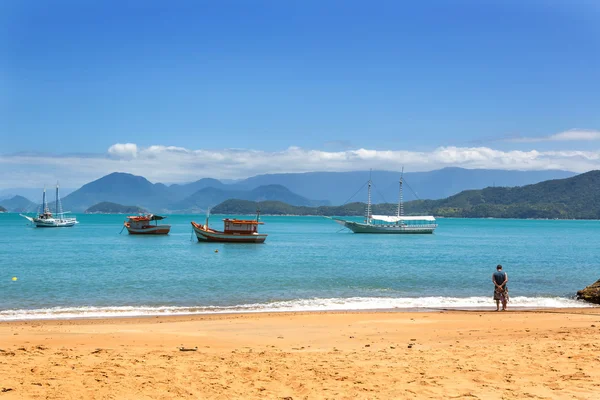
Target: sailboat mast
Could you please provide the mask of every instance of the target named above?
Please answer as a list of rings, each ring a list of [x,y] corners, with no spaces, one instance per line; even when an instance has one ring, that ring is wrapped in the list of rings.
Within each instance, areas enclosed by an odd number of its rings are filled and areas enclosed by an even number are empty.
[[[46,194],[46,189],[44,185],[43,197],[43,201],[42,206],[43,210],[42,213],[46,213],[47,211]]]
[[[397,217],[400,217],[404,215],[403,208],[403,167],[402,170],[401,176],[399,182],[399,197],[397,211]]]
[[[397,216],[400,217],[404,215],[403,204],[403,179],[401,176],[399,183],[399,198],[398,211]]]
[[[371,171],[368,183],[368,199],[367,208],[366,212],[365,223],[370,223],[371,215],[371,184],[372,186],[371,177]]]
[[[55,209],[55,213],[58,217],[59,209],[59,202],[58,204],[59,198],[59,186],[57,181],[56,190],[56,194]]]

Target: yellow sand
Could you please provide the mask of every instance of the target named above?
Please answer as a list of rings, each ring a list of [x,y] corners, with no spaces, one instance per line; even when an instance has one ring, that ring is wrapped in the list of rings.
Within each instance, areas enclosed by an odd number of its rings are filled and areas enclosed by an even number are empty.
[[[515,312],[474,312],[458,311],[423,313],[375,312],[268,314],[0,323],[0,400],[29,398],[52,399],[154,399],[195,398],[342,399],[464,398],[499,399],[593,399],[600,394],[600,309]],[[181,346],[198,351],[179,351]]]

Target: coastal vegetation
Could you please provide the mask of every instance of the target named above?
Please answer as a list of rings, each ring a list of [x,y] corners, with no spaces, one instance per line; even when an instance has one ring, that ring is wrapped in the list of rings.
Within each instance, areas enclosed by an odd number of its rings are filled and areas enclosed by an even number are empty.
[[[441,217],[498,218],[600,219],[600,171],[592,171],[571,178],[547,181],[521,187],[490,187],[479,190],[468,190],[441,200],[418,200],[404,203],[405,215],[429,214]],[[341,206],[297,207],[277,201],[256,202],[237,200],[227,200],[213,209],[213,213],[234,214],[252,214],[259,208],[262,214],[283,215],[361,216],[365,214],[365,204],[355,202]],[[372,214],[396,214],[397,204],[385,203],[373,205]]]
[[[7,212],[7,211],[4,207],[0,206],[0,212]]]
[[[137,214],[147,212],[143,208],[136,206],[128,206],[110,202],[101,202],[85,210],[85,213],[90,214]]]

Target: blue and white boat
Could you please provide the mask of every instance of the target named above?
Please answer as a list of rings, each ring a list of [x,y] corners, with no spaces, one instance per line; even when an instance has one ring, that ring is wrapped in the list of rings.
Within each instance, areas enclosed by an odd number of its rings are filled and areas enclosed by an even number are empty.
[[[70,212],[64,212],[60,201],[59,192],[59,186],[57,182],[56,189],[55,213],[53,215],[50,210],[46,200],[46,191],[45,187],[43,193],[42,212],[36,217],[31,217],[26,215],[20,214],[23,217],[29,220],[35,227],[71,227],[78,223],[77,219],[74,217],[66,217],[64,216]]]
[[[399,183],[399,198],[396,216],[378,215],[371,214],[371,190],[372,182],[369,178],[368,185],[368,200],[364,222],[359,222],[333,217],[331,219],[356,233],[387,234],[431,234],[438,226],[433,216],[405,216],[403,208],[403,176],[401,175]]]

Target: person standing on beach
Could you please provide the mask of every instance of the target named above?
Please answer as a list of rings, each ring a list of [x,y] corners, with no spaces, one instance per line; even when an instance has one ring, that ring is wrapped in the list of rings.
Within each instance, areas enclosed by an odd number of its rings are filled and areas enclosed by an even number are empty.
[[[507,283],[508,281],[508,276],[506,272],[502,271],[502,265],[497,265],[496,270],[492,276],[492,281],[494,284],[494,299],[496,302],[497,308],[496,312],[500,310],[500,300],[502,303],[502,311],[505,311],[507,307],[508,295]]]

